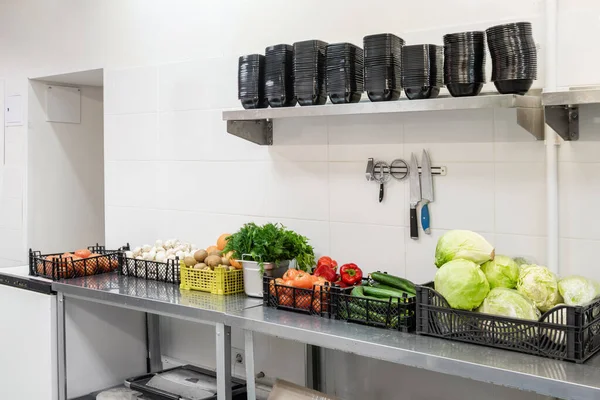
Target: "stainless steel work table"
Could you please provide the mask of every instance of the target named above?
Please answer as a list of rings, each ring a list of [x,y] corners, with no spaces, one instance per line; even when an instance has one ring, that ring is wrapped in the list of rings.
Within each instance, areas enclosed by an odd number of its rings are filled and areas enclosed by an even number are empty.
[[[260,299],[250,299],[242,295],[220,296],[197,292],[180,292],[176,285],[119,276],[110,274],[53,283],[53,288],[59,295],[59,339],[64,337],[64,297],[70,297],[203,323],[215,324],[217,339],[217,369],[219,384],[219,399],[229,399],[225,383],[229,381],[231,375],[230,354],[230,326],[239,327],[245,331],[246,372],[250,399],[254,393],[254,381],[253,332],[261,333],[395,363],[429,370],[561,398],[574,399],[600,399],[600,357],[596,357],[582,365],[428,337],[391,331],[262,307]],[[58,351],[64,352],[64,342]]]

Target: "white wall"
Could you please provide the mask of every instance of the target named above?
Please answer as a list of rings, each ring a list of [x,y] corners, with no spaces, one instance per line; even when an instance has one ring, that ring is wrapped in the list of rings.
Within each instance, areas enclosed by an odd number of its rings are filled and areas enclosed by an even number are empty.
[[[103,129],[103,88],[81,86],[81,124],[46,122],[46,94],[47,82],[31,81],[29,96],[28,133],[28,218],[29,247],[44,252],[57,252],[85,247],[97,243],[104,244],[104,176],[103,171],[104,159],[103,150],[104,144]]]
[[[209,245],[221,232],[232,231],[246,221],[279,221],[310,237],[319,254],[329,253],[341,261],[356,261],[367,270],[384,269],[421,281],[433,277],[432,259],[435,239],[448,228],[476,229],[494,242],[500,253],[527,255],[545,263],[545,210],[544,147],[517,126],[508,111],[490,111],[277,121],[275,128],[275,147],[258,147],[227,135],[220,111],[239,106],[235,95],[237,55],[263,51],[267,45],[317,38],[331,42],[350,41],[360,45],[363,35],[388,29],[412,43],[441,43],[441,34],[490,26],[505,21],[532,20],[536,41],[540,44],[538,89],[543,87],[544,29],[542,0],[389,2],[383,0],[368,2],[335,0],[298,2],[229,0],[216,2],[188,0],[107,0],[99,2],[8,0],[0,4],[0,48],[3,52],[0,69],[12,91],[19,90],[24,77],[106,66],[105,127],[106,238],[108,245],[135,244],[171,236]],[[596,275],[587,261],[594,258],[600,235],[594,223],[600,217],[593,201],[600,191],[596,178],[600,160],[595,138],[598,108],[582,109],[582,141],[560,146],[561,237],[561,269]],[[434,164],[448,166],[448,176],[435,179],[437,197],[431,208],[433,235],[416,242],[409,239],[407,224],[407,182],[389,182],[384,204],[377,204],[377,185],[364,181],[365,158],[404,158],[427,147]],[[593,67],[598,59],[594,41],[600,32],[600,6],[593,0],[559,1],[558,86],[600,83],[600,70]],[[462,398],[463,380],[448,379],[434,388],[430,398]],[[365,368],[355,367],[371,380],[390,368],[388,364],[369,362]],[[24,146],[15,133],[6,138],[12,155]],[[167,338],[169,353],[184,354],[186,348]],[[514,392],[487,388],[497,398],[514,398]],[[300,363],[287,363],[285,368],[296,368],[295,376],[302,382],[303,369]],[[294,354],[301,353],[301,345],[289,344]],[[171,328],[191,330],[180,323]],[[201,335],[202,327],[188,335]],[[408,398],[420,398],[416,390]]]

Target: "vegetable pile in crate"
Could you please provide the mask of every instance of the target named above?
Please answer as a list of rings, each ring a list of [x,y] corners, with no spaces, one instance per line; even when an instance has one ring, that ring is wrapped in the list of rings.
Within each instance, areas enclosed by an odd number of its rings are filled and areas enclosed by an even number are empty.
[[[323,277],[318,277],[297,269],[288,269],[283,276],[283,278],[277,278],[266,276],[263,277],[263,304],[269,307],[328,317],[329,315],[330,293],[333,285]]]
[[[90,246],[86,249],[81,249],[71,252],[47,254],[42,255],[40,251],[29,250],[29,273],[33,276],[38,276],[52,280],[67,279],[112,272],[118,268],[120,264],[120,258],[122,250],[106,250],[104,246],[97,245]]]
[[[584,277],[572,276],[561,279],[545,267],[533,264],[524,259],[496,255],[493,246],[477,233],[466,231],[449,231],[440,238],[436,250],[436,265],[438,269],[433,283],[417,287],[417,333],[516,351],[557,359],[579,362],[584,362],[600,350],[600,283]]]
[[[409,332],[414,331],[416,323],[415,318],[416,305],[415,294],[415,286],[409,281],[402,278],[378,272],[370,274],[371,279],[363,279],[363,285],[354,287],[350,293],[333,289],[331,293],[331,314],[333,318],[367,325]]]

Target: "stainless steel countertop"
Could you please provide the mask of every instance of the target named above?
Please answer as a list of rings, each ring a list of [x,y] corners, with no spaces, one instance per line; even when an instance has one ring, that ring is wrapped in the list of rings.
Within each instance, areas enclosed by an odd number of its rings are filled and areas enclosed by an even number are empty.
[[[122,276],[111,273],[53,282],[52,287],[56,292],[61,292],[67,297],[73,297],[119,307],[206,323],[224,322],[225,313],[262,305],[262,299],[248,298],[244,293],[226,296],[213,295],[205,292],[181,290],[178,285],[132,277]]]
[[[269,308],[257,307],[227,314],[227,324],[270,335],[400,364],[495,384],[562,398],[575,399],[600,399],[600,357],[596,357],[581,365],[501,350],[418,335],[402,333],[278,310]]]
[[[231,326],[265,334],[409,366],[519,389],[566,399],[600,399],[600,356],[595,357],[584,364],[577,364],[501,350],[412,334],[407,334],[322,318],[262,307],[262,300],[248,298],[244,295],[219,296],[206,293],[181,291],[176,285],[111,274],[100,275],[53,283],[53,289],[62,292],[66,296],[200,322],[221,322]]]

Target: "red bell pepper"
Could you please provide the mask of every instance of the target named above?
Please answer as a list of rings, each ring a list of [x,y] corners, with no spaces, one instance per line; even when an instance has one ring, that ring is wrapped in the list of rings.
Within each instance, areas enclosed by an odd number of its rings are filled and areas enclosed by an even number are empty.
[[[353,285],[358,284],[362,281],[362,275],[363,277],[362,271],[357,265],[353,263],[345,264],[340,268],[341,281],[349,285]]]
[[[326,279],[327,281],[331,282],[335,282],[336,278],[336,274],[335,270],[330,267],[329,265],[323,264],[319,266],[318,266],[316,270],[314,271],[313,275],[318,277],[322,277]]]

